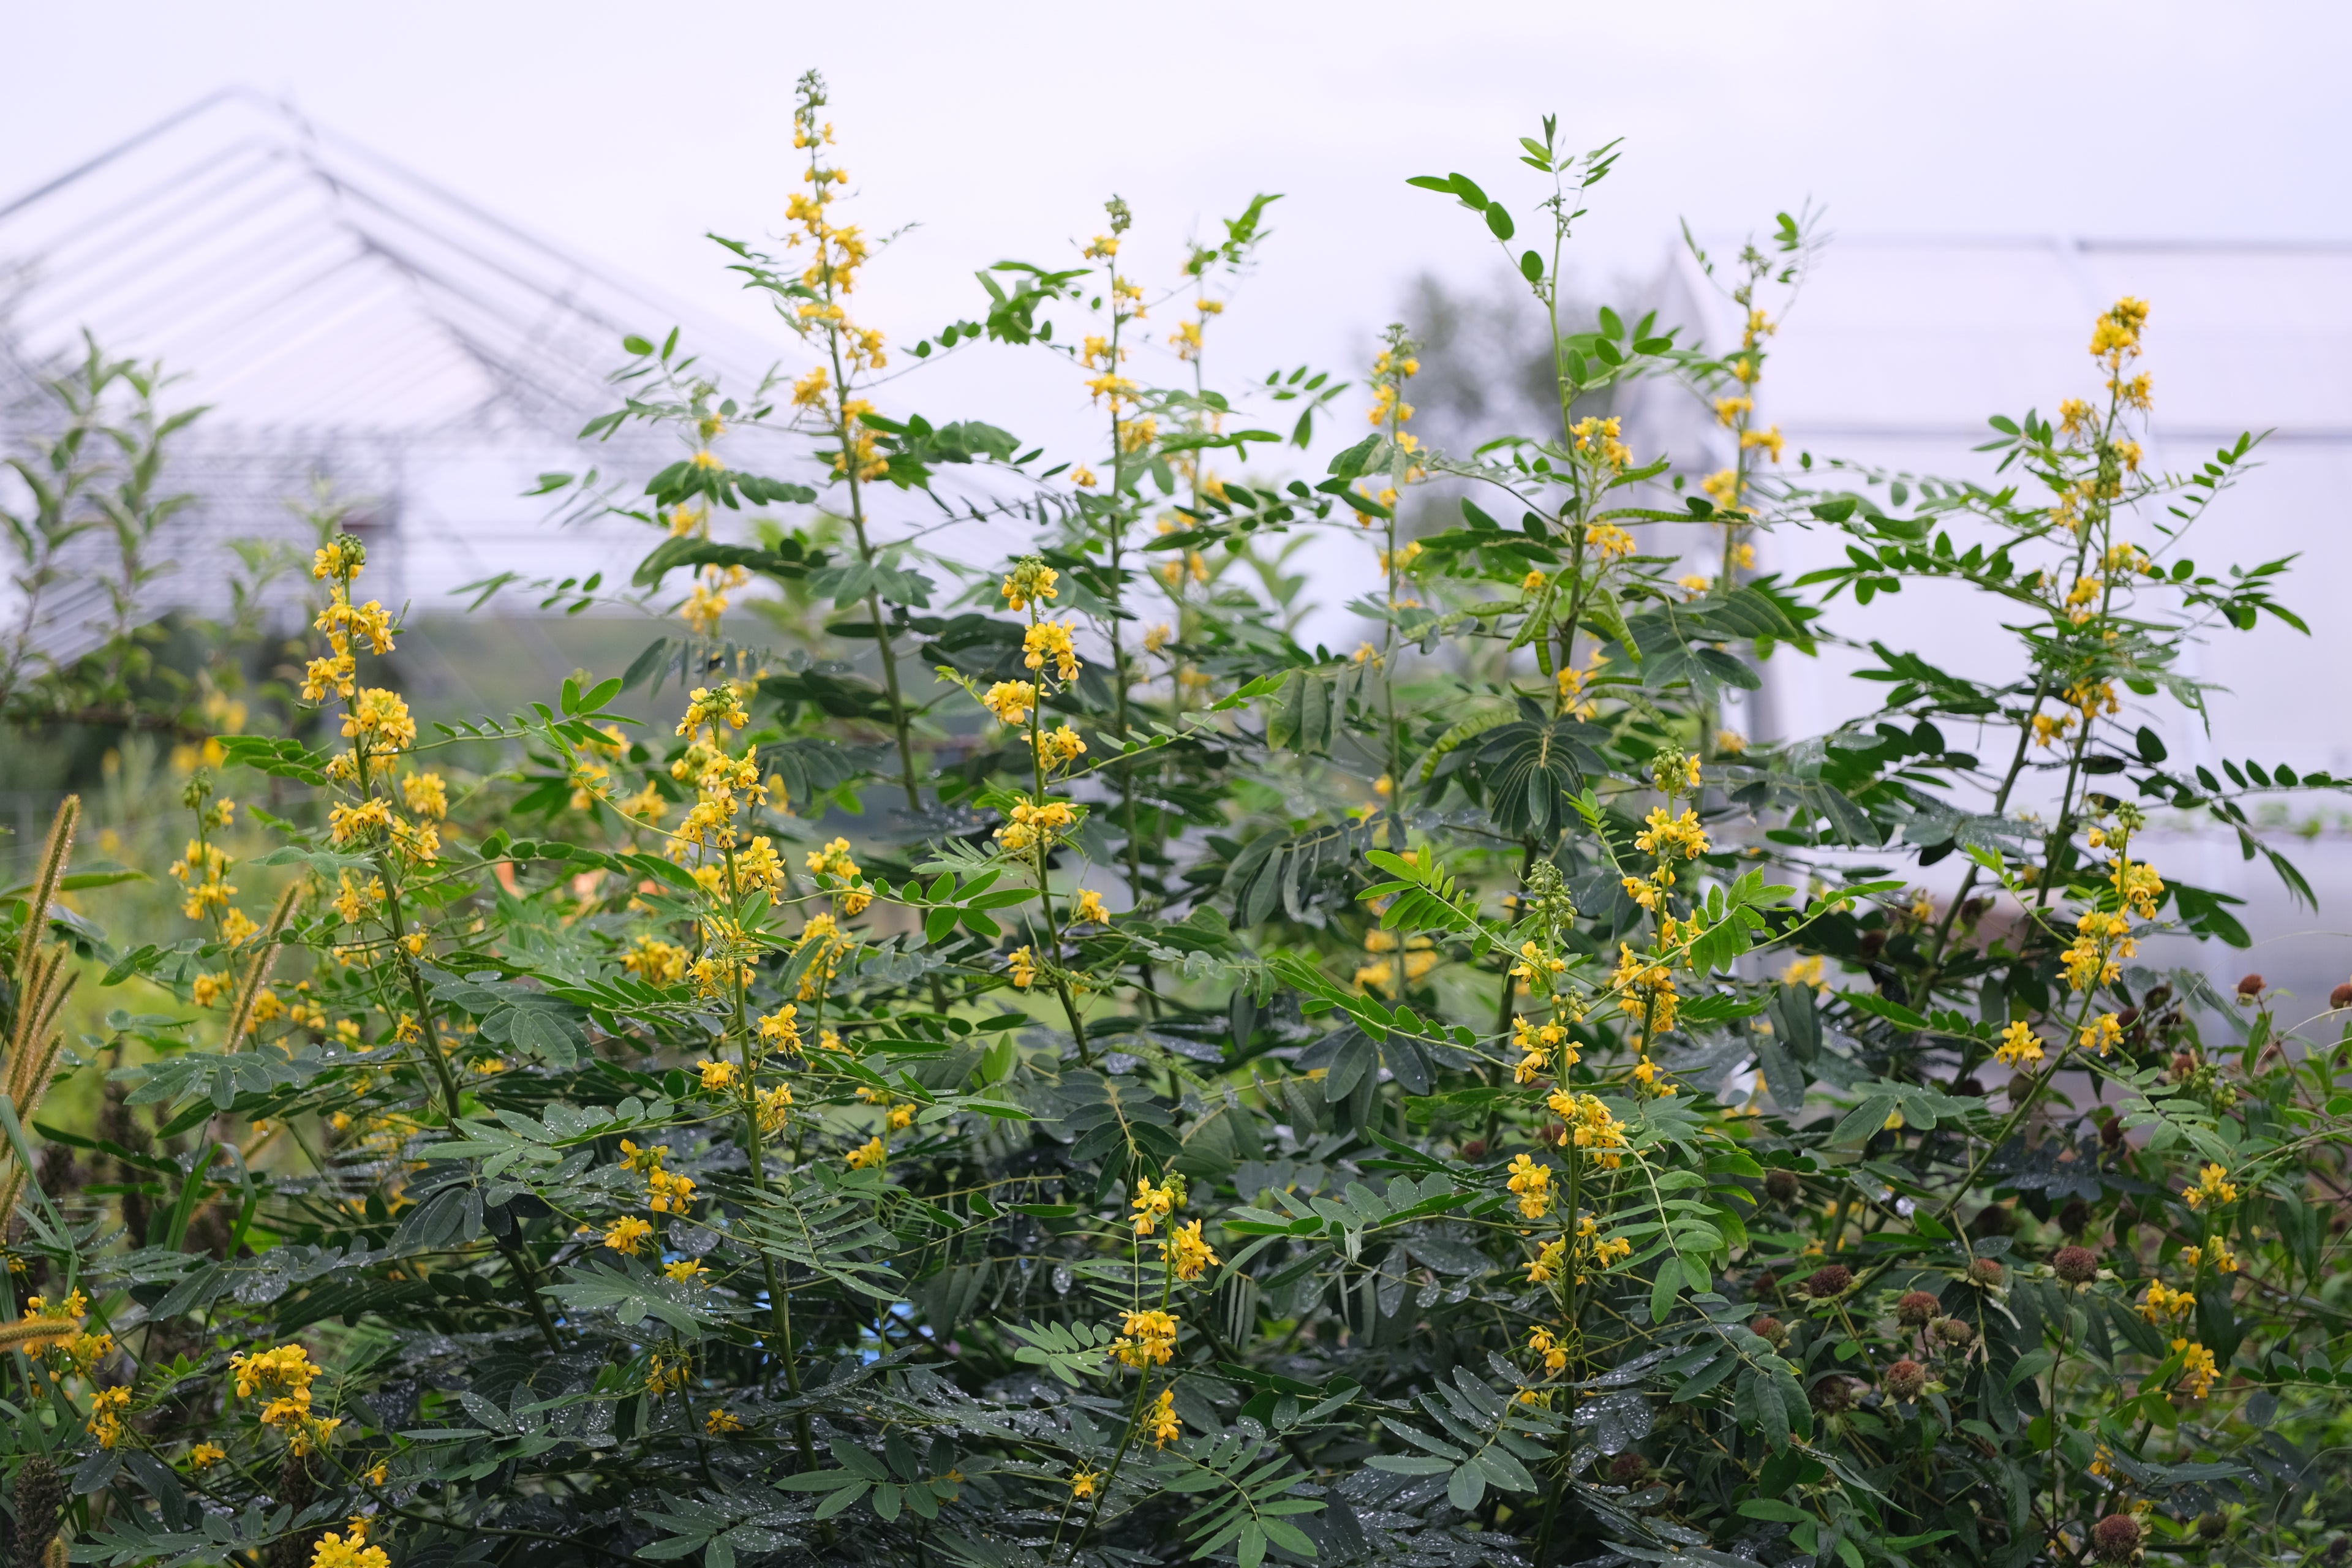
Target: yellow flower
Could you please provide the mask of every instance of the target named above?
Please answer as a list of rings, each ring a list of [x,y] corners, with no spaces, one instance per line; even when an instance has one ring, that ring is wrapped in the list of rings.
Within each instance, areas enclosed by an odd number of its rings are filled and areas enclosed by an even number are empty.
[[[2201,1169],[2198,1182],[2182,1192],[2183,1201],[2193,1209],[2202,1207],[2208,1204],[2224,1205],[2237,1201],[2238,1188],[2225,1179],[2228,1171],[2219,1163],[2207,1163]]]
[[[846,1155],[846,1162],[851,1169],[867,1169],[881,1166],[887,1161],[887,1148],[881,1137],[876,1136]]]
[[[128,1430],[123,1416],[131,1399],[131,1390],[127,1387],[102,1388],[93,1394],[88,1429],[103,1448],[111,1449],[119,1445]]]
[[[602,1240],[605,1247],[628,1256],[636,1256],[643,1243],[652,1235],[652,1227],[648,1222],[630,1215],[616,1220]]]
[[[2159,1281],[2151,1281],[2138,1310],[2149,1322],[2160,1324],[2171,1319],[2186,1316],[2195,1310],[2197,1299],[2192,1293],[2170,1289]]]
[[[1180,1178],[1172,1178],[1157,1187],[1147,1174],[1139,1177],[1131,1208],[1136,1212],[1133,1223],[1134,1234],[1139,1237],[1152,1237],[1159,1222],[1169,1217],[1174,1208],[1182,1203],[1185,1194]]]
[[[1170,1388],[1162,1392],[1145,1415],[1145,1422],[1151,1433],[1156,1447],[1164,1448],[1169,1442],[1178,1439],[1181,1435],[1181,1424],[1173,1410],[1173,1389]]]
[[[344,1536],[330,1531],[323,1535],[315,1548],[310,1562],[310,1568],[389,1568],[389,1557],[383,1548],[365,1544],[364,1530],[353,1528]]]
[[[1515,1157],[1509,1167],[1508,1189],[1518,1195],[1518,1209],[1522,1215],[1529,1219],[1541,1218],[1548,1211],[1551,1202],[1552,1172],[1549,1167],[1539,1164],[1528,1155],[1523,1153]]]
[[[802,1052],[803,1045],[796,1020],[797,1007],[794,1004],[786,1004],[758,1020],[759,1036],[763,1044],[796,1055]]]
[[[1026,944],[1008,954],[1008,971],[1013,985],[1020,989],[1027,989],[1034,984],[1038,972],[1033,949]]]
[[[2182,1357],[2182,1391],[2191,1399],[2202,1399],[2208,1394],[2218,1374],[2217,1358],[2210,1349],[2183,1338],[2176,1338],[2172,1342],[2172,1349]]]
[[[1643,851],[1666,859],[1675,855],[1693,859],[1707,853],[1712,847],[1695,810],[1686,808],[1677,816],[1670,818],[1664,807],[1655,807],[1647,815],[1645,831],[1636,836],[1635,846]]]
[[[670,1281],[680,1283],[695,1283],[702,1280],[707,1272],[704,1265],[698,1259],[679,1259],[664,1265],[664,1273]]]
[[[1073,922],[1090,923],[1108,923],[1109,916],[1099,893],[1092,889],[1083,889],[1078,891],[1071,915]]]
[[[1162,1310],[1125,1313],[1124,1332],[1112,1342],[1108,1354],[1126,1365],[1139,1369],[1150,1364],[1166,1365],[1172,1358],[1178,1339],[1180,1320]]]
[[[705,1422],[706,1432],[713,1436],[724,1435],[743,1430],[743,1422],[728,1411],[714,1409],[708,1414]]]
[[[1531,1329],[1529,1336],[1529,1349],[1543,1358],[1547,1373],[1556,1375],[1566,1369],[1570,1357],[1566,1348],[1549,1329],[1539,1326]]]
[[[1065,766],[1087,752],[1086,743],[1075,730],[1066,722],[1054,731],[1040,732],[1036,738],[1036,752],[1040,763],[1047,771]]]
[[[1556,1238],[1543,1246],[1537,1258],[1526,1265],[1528,1282],[1531,1284],[1549,1283],[1556,1278],[1563,1263],[1567,1245],[1564,1238]]]
[[[194,1446],[187,1456],[191,1468],[201,1471],[226,1458],[226,1449],[208,1442],[200,1442]]]
[[[2104,1013],[2080,1031],[2077,1040],[2080,1046],[2104,1056],[2122,1038],[2123,1029],[2117,1015]]]
[[[1996,1060],[2012,1068],[2029,1070],[2044,1060],[2045,1052],[2042,1043],[2026,1021],[2019,1020],[2007,1026],[1995,1053]]]
[[[1072,1474],[1069,1484],[1073,1499],[1080,1501],[1094,1498],[1100,1478],[1099,1473],[1081,1465]]]
[[[1070,627],[1064,623],[1043,621],[1030,626],[1024,634],[1024,665],[1032,670],[1041,670],[1049,658],[1055,662],[1057,679],[1065,682],[1075,680],[1082,667],[1076,655]]]
[[[647,1173],[648,1206],[653,1212],[685,1214],[690,1208],[696,1184],[688,1177],[661,1170]]]
[[[706,1059],[697,1063],[701,1087],[707,1090],[720,1090],[730,1087],[740,1076],[740,1068],[736,1063]]]
[[[1177,1277],[1188,1282],[1199,1279],[1209,1266],[1220,1264],[1222,1260],[1202,1237],[1202,1222],[1195,1219],[1176,1226],[1163,1249]]]
[[[1026,681],[1003,681],[993,684],[982,699],[982,703],[1001,722],[1009,726],[1018,726],[1026,721],[1029,712],[1037,705],[1037,689],[1034,684]]]

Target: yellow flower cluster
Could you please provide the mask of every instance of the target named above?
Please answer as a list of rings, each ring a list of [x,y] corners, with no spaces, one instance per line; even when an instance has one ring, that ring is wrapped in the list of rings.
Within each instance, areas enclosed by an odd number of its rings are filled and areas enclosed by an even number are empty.
[[[845,1159],[851,1169],[865,1169],[879,1167],[887,1161],[887,1147],[882,1138],[877,1135],[871,1138],[864,1144],[849,1152]]]
[[[1373,368],[1373,405],[1368,412],[1369,422],[1375,426],[1398,430],[1413,417],[1416,409],[1401,399],[1404,382],[1418,374],[1419,363],[1412,355],[1413,346],[1402,337],[1401,329],[1391,329],[1391,346],[1376,357]]]
[[[366,753],[376,756],[398,753],[415,743],[417,728],[404,700],[389,689],[375,688],[360,690],[346,710],[341,731],[342,737],[359,739]]]
[[[1589,416],[1574,425],[1570,432],[1576,452],[1596,457],[1601,465],[1611,471],[1621,471],[1632,463],[1633,454],[1622,440],[1622,420],[1616,416],[1606,417]]]
[[[2078,1044],[2084,1048],[2093,1050],[2104,1057],[2122,1039],[2123,1029],[2119,1017],[2113,1014],[2102,1014],[2078,1032]]]
[[[683,947],[644,934],[622,956],[621,963],[627,971],[650,984],[675,984],[685,979],[691,957]]]
[[[1136,1192],[1131,1203],[1134,1213],[1133,1232],[1139,1238],[1153,1236],[1159,1224],[1170,1217],[1173,1210],[1184,1202],[1185,1186],[1181,1176],[1171,1175],[1165,1183],[1155,1186],[1149,1175],[1139,1176]]]
[[[2141,352],[2141,332],[2148,314],[2148,305],[2137,299],[2126,296],[2097,319],[2088,352],[2104,362],[2111,374],[2119,374],[2123,363]]]
[[[1644,1021],[1644,1039],[1673,1030],[1678,1016],[1679,997],[1667,966],[1651,955],[1635,953],[1628,944],[1621,942],[1621,962],[1612,977],[1612,987],[1619,995],[1619,1009],[1632,1018]],[[1661,942],[1672,940],[1662,931]]]
[[[2109,880],[2121,900],[2143,920],[2152,920],[2166,889],[2162,879],[2153,867],[2119,858]]]
[[[1075,813],[1067,801],[1049,800],[1041,806],[1024,801],[1013,805],[1010,820],[994,834],[1006,850],[1017,853],[1052,840],[1053,837],[1075,825]]]
[[[797,1005],[786,1004],[763,1016],[758,1021],[758,1035],[763,1045],[797,1056],[803,1053],[803,1047],[797,1021]]]
[[[2151,1323],[2160,1324],[2176,1318],[2185,1317],[2196,1310],[2197,1300],[2194,1295],[2186,1291],[2172,1290],[2159,1281],[2152,1281],[2139,1308],[2140,1314]]]
[[[112,1449],[119,1445],[128,1430],[124,1416],[131,1396],[131,1389],[127,1385],[100,1389],[93,1395],[88,1428],[102,1448]]]
[[[1174,1412],[1174,1395],[1172,1387],[1163,1391],[1145,1414],[1144,1422],[1151,1435],[1156,1447],[1162,1448],[1181,1436],[1181,1423]]]
[[[2182,1363],[2182,1391],[2191,1399],[2201,1399],[2207,1396],[2218,1375],[2218,1367],[2215,1353],[2203,1345],[2190,1342],[2184,1338],[2176,1338],[2172,1342],[2172,1351],[2180,1355]]]
[[[1580,1053],[1570,1043],[1567,1027],[1556,1021],[1538,1026],[1523,1015],[1513,1019],[1514,1047],[1523,1053],[1515,1068],[1515,1080],[1521,1084],[1532,1083],[1554,1068],[1554,1052],[1559,1052],[1558,1069],[1562,1072],[1580,1060]]]
[[[364,1527],[355,1521],[347,1534],[325,1532],[315,1548],[310,1562],[310,1568],[389,1568],[389,1558],[383,1547],[365,1544]]]
[[[2182,1199],[2191,1209],[2200,1209],[2209,1205],[2220,1206],[2234,1203],[2239,1195],[2237,1187],[2226,1179],[2228,1173],[2224,1166],[2210,1163],[2201,1167],[2198,1182],[2183,1190]]]
[[[1123,1334],[1115,1339],[1108,1352],[1108,1356],[1131,1368],[1141,1369],[1153,1364],[1165,1365],[1171,1362],[1179,1336],[1180,1320],[1167,1311],[1155,1310],[1125,1313]]]
[[[981,699],[982,705],[1003,723],[1008,726],[1018,726],[1025,722],[1030,712],[1037,704],[1037,688],[1034,683],[1024,681],[1001,681],[993,684]]]
[[[1209,1267],[1221,1264],[1223,1260],[1204,1239],[1202,1221],[1195,1219],[1175,1226],[1163,1246],[1163,1257],[1178,1279],[1190,1282],[1199,1279]]]
[[[2028,1070],[2042,1063],[2046,1053],[2043,1044],[2027,1022],[2020,1019],[2008,1025],[1995,1051],[1996,1059],[2003,1065],[2021,1070]]]
[[[652,1237],[653,1228],[649,1222],[634,1216],[624,1216],[614,1223],[603,1237],[603,1247],[626,1256],[637,1256],[643,1245]]]
[[[1069,915],[1070,923],[1087,923],[1108,924],[1110,917],[1099,892],[1092,889],[1081,889],[1077,892]]]
[[[1601,1167],[1612,1170],[1622,1167],[1623,1153],[1631,1148],[1627,1125],[1613,1117],[1596,1095],[1559,1089],[1549,1095],[1547,1104],[1568,1125],[1570,1142],[1578,1150],[1592,1154]]]
[[[350,585],[362,569],[366,552],[358,541],[343,537],[314,553],[313,577],[330,583],[330,602],[315,619],[314,627],[327,636],[331,656],[308,661],[301,700],[322,703],[331,694],[350,700],[356,692],[355,639],[363,639],[375,655],[394,652],[394,644],[388,616],[376,600],[356,607],[351,603]]]
[[[1066,722],[1054,731],[1041,731],[1036,737],[1035,749],[1040,766],[1050,772],[1066,765],[1086,753],[1087,746],[1076,731]]]
[[[1054,661],[1057,679],[1066,683],[1075,679],[1083,667],[1075,653],[1071,632],[1067,624],[1041,620],[1029,626],[1024,635],[1024,665],[1031,670],[1041,670],[1049,658]]]
[[[1585,533],[1585,545],[1602,562],[1630,556],[1635,552],[1638,544],[1631,532],[1614,523],[1599,522],[1589,525]]]
[[[261,1413],[262,1425],[287,1430],[292,1453],[301,1457],[326,1446],[341,1420],[313,1415],[310,1386],[322,1369],[310,1361],[304,1346],[293,1343],[250,1355],[232,1354],[230,1367],[239,1398],[264,1393],[273,1395]]]
[[[187,889],[182,910],[189,920],[202,920],[211,911],[226,910],[237,889],[225,880],[231,860],[225,851],[196,837],[188,841],[184,857],[170,866],[169,874]]]
[[[2137,942],[2129,934],[2129,921],[2123,914],[2086,911],[2078,918],[2076,936],[2063,956],[2071,989],[2080,991],[2116,981],[2121,974],[2121,961],[2137,955]]]
[[[1540,1357],[1548,1374],[1556,1375],[1567,1369],[1570,1357],[1566,1346],[1548,1327],[1537,1326],[1530,1331],[1528,1344],[1530,1352]]]
[[[1654,807],[1646,817],[1646,830],[1635,837],[1636,847],[1663,859],[1677,856],[1690,860],[1709,852],[1711,844],[1694,809],[1685,808],[1678,816],[1670,817],[1664,807]]]
[[[1050,602],[1056,598],[1058,573],[1035,557],[1026,557],[1016,562],[1013,570],[1003,581],[1001,592],[1012,610],[1022,611],[1034,603]]]
[[[1553,1174],[1551,1168],[1539,1163],[1523,1152],[1514,1158],[1508,1169],[1507,1188],[1518,1198],[1517,1206],[1522,1216],[1530,1219],[1541,1218],[1549,1209],[1552,1200],[1551,1184]]]

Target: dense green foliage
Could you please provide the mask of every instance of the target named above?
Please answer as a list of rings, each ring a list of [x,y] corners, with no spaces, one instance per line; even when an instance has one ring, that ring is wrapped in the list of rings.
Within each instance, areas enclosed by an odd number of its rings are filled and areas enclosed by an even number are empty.
[[[729,249],[811,352],[804,373],[754,389],[714,386],[678,341],[634,340],[603,435],[644,424],[677,432],[677,461],[603,495],[656,538],[628,601],[680,616],[626,673],[575,680],[532,710],[425,734],[377,671],[400,637],[348,535],[322,538],[302,700],[324,722],[226,738],[189,779],[177,929],[118,929],[57,905],[72,814],[12,918],[8,1137],[26,1302],[5,1378],[16,1558],[350,1568],[480,1563],[2121,1563],[2158,1551],[2236,1563],[2340,1556],[2346,1276],[2337,1253],[2352,1046],[2284,1016],[2256,978],[2233,997],[2138,957],[2154,931],[2244,942],[2222,895],[2169,881],[2137,847],[2152,813],[2203,813],[2261,852],[2242,800],[2333,780],[2172,768],[2143,703],[2202,707],[2181,650],[2268,613],[2281,566],[2200,571],[2182,542],[2249,458],[2246,439],[2185,476],[2144,466],[2146,305],[2118,302],[2057,416],[1994,418],[2000,487],[1880,476],[1789,451],[1755,401],[1812,243],[1797,219],[1715,269],[1748,323],[1736,344],[1560,304],[1564,246],[1613,155],[1527,140],[1531,204],[1452,174],[1411,183],[1485,223],[1550,320],[1558,423],[1449,453],[1412,436],[1415,345],[1395,328],[1357,386],[1301,370],[1223,395],[1205,372],[1223,302],[1265,235],[1262,196],[1161,293],[1122,272],[1123,203],[1070,267],[992,267],[975,320],[892,346],[851,313],[874,242],[848,224],[815,79],[796,120],[807,174],[782,255]],[[1058,355],[1100,418],[1100,448],[1062,468],[988,422],[919,418],[887,377],[940,354]],[[1727,728],[1726,696],[1829,644],[1864,651],[1880,704],[1829,735],[1753,744]],[[1924,579],[1969,591],[2016,645],[2009,679],[1966,679],[1905,650],[1897,594]],[[1294,542],[1318,527],[1358,541],[1380,567],[1352,654],[1302,646]],[[1639,379],[1704,399],[1737,460],[1702,476],[1606,412]],[[940,510],[1024,531],[1025,552],[977,570],[905,541]],[[56,1062],[111,1067],[99,1127],[26,1130]],[[1838,540],[1845,563],[1792,581],[1757,571],[1756,541],[1803,530]],[[53,1019],[78,963],[121,1002],[67,1058]],[[1368,406],[1371,427],[1312,481],[1289,479],[1283,449]],[[803,444],[791,473],[738,468],[747,426]]]

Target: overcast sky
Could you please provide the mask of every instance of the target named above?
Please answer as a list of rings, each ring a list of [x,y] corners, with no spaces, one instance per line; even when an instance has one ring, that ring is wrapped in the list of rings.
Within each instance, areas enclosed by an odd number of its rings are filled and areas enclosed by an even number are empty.
[[[1063,259],[1115,190],[1135,206],[1138,269],[1150,271],[1258,190],[1283,192],[1263,270],[1234,313],[1235,343],[1264,365],[1359,357],[1416,269],[1475,278],[1496,263],[1470,216],[1401,184],[1407,174],[1462,168],[1497,191],[1513,187],[1515,137],[1554,110],[1572,145],[1625,137],[1624,159],[1588,219],[1579,269],[1591,288],[1649,270],[1685,216],[1707,232],[1742,231],[1811,196],[1840,232],[2337,238],[2351,237],[2340,101],[2352,11],[2340,5],[1975,4],[1964,7],[1839,0],[1770,5],[1205,1],[1177,6],[735,4],[673,5],[411,0],[400,6],[145,3],[37,6],[16,0],[4,22],[16,68],[0,103],[0,193],[21,190],[218,86],[248,83],[536,231],[680,299],[744,312],[702,233],[773,234],[795,173],[788,138],[793,79],[812,65],[831,78],[835,120],[868,228],[922,225],[871,279],[869,313],[905,336],[972,309],[971,268],[1006,256]]]

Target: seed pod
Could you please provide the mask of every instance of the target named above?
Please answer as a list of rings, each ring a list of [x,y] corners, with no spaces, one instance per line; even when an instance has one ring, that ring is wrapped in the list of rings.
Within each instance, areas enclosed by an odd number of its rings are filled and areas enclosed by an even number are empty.
[[[2116,1513],[2102,1518],[2093,1528],[2093,1544],[2095,1554],[2103,1563],[2126,1563],[2141,1547],[2142,1529],[2137,1520],[2129,1514]]]
[[[1935,1294],[1923,1290],[1912,1290],[1898,1299],[1895,1310],[1898,1322],[1906,1327],[1916,1328],[1926,1324],[1937,1313],[1939,1303]]]
[[[1786,1335],[1785,1326],[1776,1318],[1769,1315],[1763,1315],[1753,1320],[1749,1326],[1751,1331],[1777,1346],[1782,1342]]]
[[[1780,1168],[1774,1168],[1766,1173],[1765,1188],[1768,1197],[1773,1202],[1785,1205],[1794,1202],[1801,1194],[1801,1182],[1795,1172]]]
[[[1851,1270],[1843,1265],[1830,1264],[1813,1272],[1804,1282],[1806,1292],[1816,1300],[1828,1300],[1843,1293],[1852,1286],[1854,1279]]]
[[[2078,1286],[2088,1283],[2097,1276],[2097,1258],[2087,1248],[2078,1245],[2061,1248],[2053,1259],[2053,1270],[2058,1278],[2066,1284]]]
[[[1882,1387],[1887,1397],[1906,1403],[1916,1400],[1925,1390],[1927,1382],[1927,1370],[1917,1362],[1906,1358],[1895,1362],[1888,1367],[1882,1380]]]
[[[1976,1329],[1966,1321],[1953,1318],[1942,1318],[1935,1321],[1930,1326],[1930,1334],[1942,1342],[1954,1347],[1965,1347],[1973,1342],[1976,1337]]]
[[[2002,1265],[1997,1260],[1988,1258],[1972,1258],[1967,1267],[1967,1276],[1971,1283],[1987,1288],[1995,1288],[2002,1284],[2005,1273]]]
[[[18,1470],[16,1480],[16,1520],[15,1568],[46,1568],[47,1551],[55,1538],[67,1494],[65,1479],[47,1456],[37,1453],[28,1458]]]
[[[2267,987],[2264,979],[2259,973],[2249,973],[2237,983],[2236,994],[2242,998],[2252,998],[2257,996]],[[2124,1516],[2110,1516],[2117,1519]]]

